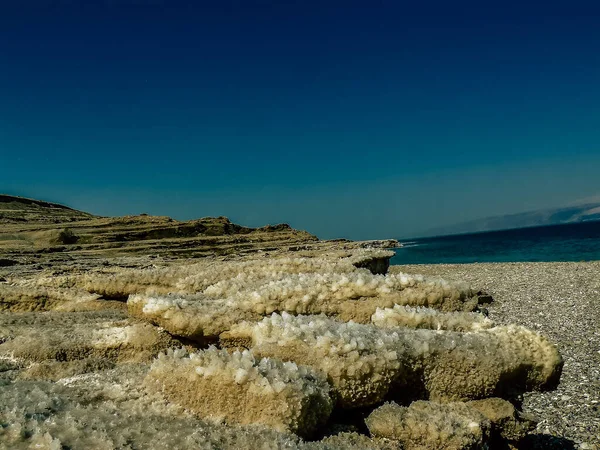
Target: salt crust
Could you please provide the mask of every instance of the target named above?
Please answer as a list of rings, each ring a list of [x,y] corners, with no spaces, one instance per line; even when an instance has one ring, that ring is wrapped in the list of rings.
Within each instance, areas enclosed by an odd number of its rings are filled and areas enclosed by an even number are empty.
[[[521,413],[508,401],[498,398],[487,398],[489,399],[476,400],[467,402],[466,405],[479,411],[492,423],[492,431],[507,441],[517,442],[525,436],[536,427],[536,423],[529,417]]]
[[[20,312],[37,311],[44,311],[59,308],[66,303],[91,302],[98,299],[99,295],[90,293],[85,290],[39,286],[17,285],[11,285],[2,283],[0,286],[0,311]]]
[[[343,407],[355,407],[372,404],[383,399],[393,381],[398,375],[401,367],[396,347],[397,335],[383,333],[375,327],[334,321],[324,316],[292,316],[286,313],[274,314],[257,323],[245,323],[237,325],[229,332],[222,336],[225,343],[230,339],[249,338],[252,350],[257,355],[274,357],[312,366],[325,373],[338,395],[338,404]]]
[[[555,347],[541,336],[522,327],[511,326],[466,333],[398,328],[384,329],[369,325],[341,322],[322,316],[293,316],[286,313],[274,314],[257,323],[246,322],[237,325],[221,336],[222,345],[247,341],[255,355],[293,361],[311,366],[326,373],[330,382],[338,394],[340,407],[354,407],[368,405],[381,401],[388,393],[402,395],[404,390],[415,392],[422,390],[427,399],[445,401],[478,399],[493,396],[507,396],[527,390],[553,387],[560,375],[562,360]]]
[[[330,388],[324,377],[308,367],[268,358],[257,359],[248,351],[229,353],[211,346],[206,350],[188,354],[185,349],[169,350],[166,354],[161,353],[152,365],[146,381],[149,387],[160,391],[170,400],[186,408],[205,419],[218,422],[267,425],[281,432],[291,432],[305,436],[309,435],[319,426],[324,424],[333,408],[333,402],[330,397]]]
[[[365,269],[347,273],[323,273],[275,274],[259,279],[249,279],[247,275],[242,273],[233,278],[223,280],[206,288],[203,293],[208,296],[216,298],[233,298],[245,308],[268,314],[277,310],[299,313],[313,313],[317,310],[325,310],[328,302],[334,303],[346,300],[373,297],[388,297],[402,304],[432,305],[453,308],[445,301],[450,298],[454,300],[463,300],[471,293],[467,287],[454,286],[442,280],[428,280],[423,277],[402,274],[386,276],[382,275],[373,275]]]
[[[107,358],[114,361],[149,361],[161,351],[179,343],[165,332],[145,323],[133,323],[129,320],[105,320],[111,315],[103,313],[79,313],[77,317],[69,316],[64,313],[48,312],[29,323],[26,316],[22,318],[16,315],[15,324],[0,324],[0,336],[5,335],[4,342],[0,342],[0,356],[10,357],[23,363],[40,363],[47,360],[62,361],[72,361],[90,358]],[[43,334],[44,338],[40,339],[40,327],[44,327]],[[77,323],[76,319],[80,319],[82,323]],[[69,318],[75,320],[74,324]]]
[[[398,448],[398,440],[370,438],[354,433],[341,433],[318,442],[302,442],[296,435],[277,432],[267,427],[258,426],[236,426],[203,421],[188,414],[175,404],[162,400],[162,394],[148,392],[143,381],[147,374],[147,368],[140,365],[123,365],[113,370],[61,379],[57,384],[25,381],[17,381],[8,385],[0,385],[0,421],[8,426],[0,428],[0,447],[15,450],[36,448],[49,449],[71,448],[75,450],[83,449],[148,448],[159,450],[167,450],[183,448],[206,449],[302,449],[325,450],[354,449],[387,449]],[[437,407],[430,412],[439,418],[441,409]],[[455,439],[454,435],[448,435],[448,439]],[[443,442],[439,448],[445,448]]]
[[[477,302],[469,288],[460,284],[451,284],[441,280],[401,274],[384,276],[371,274],[367,269],[353,269],[348,272],[321,272],[293,273],[297,270],[347,268],[345,264],[324,259],[282,258],[280,266],[261,259],[261,264],[247,262],[234,265],[236,270],[244,270],[240,272],[231,272],[232,264],[216,265],[202,274],[194,276],[194,283],[187,279],[180,283],[180,288],[197,284],[196,288],[205,287],[200,293],[184,295],[134,294],[129,297],[128,308],[131,314],[163,327],[175,335],[193,338],[207,336],[215,337],[242,320],[256,320],[275,311],[283,311],[295,314],[324,314],[348,321],[368,323],[378,308],[392,307],[398,304],[433,306],[445,311],[470,310],[476,307]],[[218,277],[223,278],[213,284],[207,284]]]
[[[101,271],[71,275],[40,277],[24,282],[30,287],[38,286],[43,287],[78,288],[110,298],[126,296],[132,294],[149,292],[163,294],[171,292],[188,293],[197,293],[209,286],[225,279],[232,278],[242,273],[257,277],[261,277],[273,273],[301,273],[318,271],[339,272],[351,272],[357,269],[353,265],[354,257],[346,258],[319,257],[315,258],[296,257],[292,258],[284,257],[280,258],[253,259],[245,261],[226,261],[206,260],[191,264],[173,264],[165,267],[133,268],[107,268]],[[372,250],[351,251],[351,255],[360,252],[359,258],[365,258]]]
[[[495,323],[480,313],[472,312],[452,312],[444,313],[431,308],[421,307],[412,307],[404,305],[394,305],[394,308],[378,308],[371,318],[371,322],[378,327],[387,328],[400,326],[417,329],[420,328],[438,330],[459,331],[463,332],[470,331],[477,331],[492,328]]]
[[[266,258],[243,261],[203,261],[198,263],[141,269],[111,268],[70,276],[48,276],[24,280],[18,285],[0,285],[0,308],[22,311],[54,310],[77,311],[109,308],[120,309],[125,305],[109,299],[122,299],[131,294],[127,307],[132,315],[163,327],[173,335],[195,339],[213,339],[236,323],[245,320],[258,320],[263,316],[276,311],[284,311],[296,314],[315,314],[324,313],[342,320],[368,323],[378,308],[390,308],[397,304],[429,306],[448,311],[459,310],[471,310],[476,307],[476,300],[468,287],[432,278],[400,274],[386,276],[373,274],[366,269],[357,269],[353,264],[369,259],[390,257],[390,251],[360,249],[349,252],[342,258],[332,255],[309,258],[303,257]]]
[[[281,433],[264,426],[233,426],[203,421],[187,413],[176,405],[165,401],[161,394],[152,394],[145,389],[143,380],[147,373],[147,366],[135,365],[120,365],[114,370],[77,376],[54,383],[18,380],[9,384],[0,384],[0,439],[0,449],[21,450],[39,449],[107,450],[134,448],[158,450],[191,449],[207,450],[222,449],[238,450],[243,449],[269,450],[274,449],[313,449],[334,450],[332,446],[304,443],[295,434]]]
[[[413,331],[396,329],[397,325],[389,323],[376,323],[381,326],[400,335],[407,333],[414,333],[410,339],[420,336],[417,340],[421,349],[433,352],[433,361],[426,362],[424,357],[415,356],[415,352],[407,351],[403,354],[412,365],[413,374],[409,370],[402,376],[395,378],[388,389],[393,392],[407,386],[412,389],[411,383],[415,373],[422,379],[429,396],[433,391],[432,399],[438,394],[438,400],[448,401],[448,399],[465,398],[478,398],[482,391],[489,393],[488,386],[493,385],[494,379],[505,377],[507,382],[497,383],[495,393],[503,393],[508,392],[507,388],[512,384],[523,390],[534,388],[541,388],[551,385],[560,373],[561,360],[554,348],[546,348],[543,344],[543,338],[537,337],[532,333],[519,327],[505,327],[500,333],[496,327],[481,333],[463,333],[462,337],[452,338],[450,332],[423,330]],[[203,293],[188,297],[176,296],[171,296],[176,306],[172,309],[179,312],[175,316],[185,310],[193,310],[197,301],[205,302],[204,307],[214,306],[220,303],[223,308],[216,311],[224,312],[228,311],[230,307],[242,304],[247,305],[255,305],[254,299],[245,299],[240,296],[238,291],[223,299],[217,288],[213,293],[210,289],[220,283],[219,289],[229,286],[235,286],[235,282],[230,282],[232,278],[225,278],[207,286]],[[468,296],[473,293],[468,290],[462,292],[458,285],[435,281],[430,283],[431,279],[415,276],[409,276],[417,281],[416,286],[403,289],[403,296],[412,289],[419,292],[422,286],[429,284],[437,285],[432,294],[433,301],[431,305],[447,310],[458,309],[463,309],[462,305],[467,305]],[[165,286],[169,285],[169,292],[174,286],[191,290],[190,285],[186,288],[185,284],[179,285],[181,279],[178,275],[169,280],[164,286],[148,284],[144,284],[147,280],[143,278],[130,284],[123,283],[124,278],[115,272],[112,280],[101,280],[95,279],[89,286],[101,287],[103,282],[108,282],[102,295],[122,296],[123,285],[127,289],[137,285],[143,287],[140,292],[149,292],[153,290],[168,292]],[[254,278],[248,276],[246,293],[264,289],[265,293],[269,294],[269,288],[265,288],[265,283],[275,285],[274,293],[276,289],[286,292],[280,287],[286,285],[287,272],[263,275],[259,267],[264,266],[263,261],[253,267],[256,273]],[[121,342],[127,342],[127,334],[116,327],[107,326],[105,332],[91,334],[89,342],[100,347],[109,346],[119,346]],[[445,321],[449,316],[442,319],[433,316],[440,313],[430,314],[422,311],[410,320],[419,327],[426,323],[428,327],[442,330],[446,327],[459,327],[455,321]],[[390,296],[385,293],[377,292],[374,296],[352,297],[340,301],[337,306],[326,311],[337,311],[330,315],[341,314],[334,308],[340,308],[349,304],[366,304],[371,299],[380,300],[385,297],[388,302]],[[59,440],[56,435],[48,432],[41,434],[36,431],[33,435],[31,442],[43,444],[48,446],[55,445],[58,449]],[[62,380],[63,384],[69,386],[76,385],[81,382],[87,384],[94,380],[85,376],[77,375],[71,378]],[[267,313],[268,307],[258,313],[253,310],[243,312],[253,317],[237,316],[235,320],[259,320],[260,316]],[[502,366],[510,359],[505,355],[500,357],[500,364],[492,360],[497,357],[498,351],[511,355],[513,348],[517,348],[515,360],[513,365]],[[364,273],[368,278],[370,274],[365,270],[358,270],[348,267],[343,269],[337,268],[332,269],[332,273]],[[465,380],[463,374],[464,366],[470,366],[475,369],[474,380]],[[317,298],[315,304],[336,304],[339,300],[333,296],[324,300]],[[69,286],[60,286],[56,289],[74,286],[87,276],[94,278],[97,274],[90,274],[80,278],[76,282],[68,281]],[[377,305],[380,309],[374,308],[367,317],[369,321],[387,305]],[[152,304],[148,311],[164,315],[164,311],[170,311],[171,305],[152,311]],[[527,363],[523,366],[522,361],[530,360],[533,353],[537,359],[534,364]],[[457,382],[460,386],[453,390],[446,385],[452,381]],[[391,310],[397,317],[400,306],[395,306],[393,301]],[[434,298],[441,292],[438,286],[442,286],[442,304]],[[76,301],[82,297],[64,298],[60,302]],[[191,314],[192,318],[206,313],[200,308],[196,308],[202,314]],[[493,338],[487,337],[481,339],[482,333],[487,333],[491,336],[497,335]],[[425,298],[428,303],[431,299],[421,293],[419,298]],[[448,303],[446,298],[454,296],[453,303]],[[304,272],[295,273],[289,272],[299,278]],[[293,340],[283,346],[293,347]],[[360,320],[365,319],[364,311],[361,311]],[[482,358],[482,362],[472,362],[476,358]],[[0,431],[0,443],[3,442],[1,429]],[[445,377],[441,372],[448,372],[449,376]],[[51,289],[41,284],[41,289]],[[95,299],[101,294],[91,294]],[[140,307],[143,311],[144,305],[142,299]],[[350,263],[350,258],[346,258],[345,264]],[[293,294],[285,301],[293,300]],[[413,347],[407,345],[406,349],[411,350]],[[401,363],[405,363],[404,358],[400,357]],[[204,275],[213,270],[209,268]],[[258,319],[254,319],[256,314],[260,315]],[[444,294],[444,288],[450,295]],[[117,281],[111,286],[110,281]],[[487,353],[482,354],[482,347]],[[405,369],[401,365],[400,372]],[[275,293],[276,301],[279,294]],[[190,297],[196,297],[189,302]],[[432,338],[428,333],[434,333]],[[221,329],[216,325],[215,330]],[[437,338],[441,334],[444,338]],[[449,357],[446,353],[453,353]],[[150,439],[146,435],[143,439]],[[199,275],[196,271],[193,276]],[[92,292],[101,292],[93,289]],[[268,294],[264,297],[269,300]],[[203,319],[206,323],[211,321]],[[403,308],[410,313],[408,308]],[[401,316],[405,311],[400,311]],[[209,279],[205,278],[201,283]],[[187,301],[187,304],[179,300]],[[460,336],[462,333],[454,333]],[[318,307],[324,309],[322,305]],[[295,260],[300,258],[291,258]]]
[[[441,280],[401,274],[390,277],[372,275],[367,269],[356,269],[354,263],[365,259],[390,256],[388,251],[359,249],[349,252],[349,257],[341,258],[330,255],[310,258],[304,257],[290,257],[255,259],[244,261],[204,261],[192,264],[178,264],[165,267],[155,267],[142,269],[122,268],[107,268],[100,271],[67,276],[48,276],[22,281],[22,286],[28,288],[30,292],[46,288],[70,289],[74,288],[106,298],[122,298],[132,294],[166,294],[170,292],[182,294],[196,294],[209,289],[207,295],[222,298],[231,296],[240,292],[239,286],[244,287],[244,292],[254,292],[257,288],[279,283],[259,294],[265,296],[265,300],[276,291],[297,290],[299,284],[306,295],[327,295],[333,298],[352,298],[388,294],[395,290],[401,290],[425,283],[436,285],[435,290],[442,292],[454,288],[469,291],[466,286],[457,284],[451,285]],[[419,304],[430,305],[438,302],[433,298],[423,300]],[[324,288],[314,284],[325,284]]]
[[[521,417],[510,402],[497,398],[463,402],[454,402],[443,404],[437,402],[423,401],[414,402],[408,407],[402,407],[394,403],[387,403],[372,412],[365,421],[372,435],[376,437],[392,440],[406,449],[479,449],[494,444],[494,448],[507,448],[524,437],[535,425],[529,419]]]
[[[372,435],[398,441],[404,450],[472,450],[485,448],[490,439],[491,423],[483,414],[463,403],[451,403],[443,404],[425,401],[415,401],[408,407],[402,407],[394,403],[387,403],[372,412],[365,421]]]
[[[251,311],[245,311],[237,307],[235,303],[230,300],[208,298],[201,294],[182,297],[173,295],[159,296],[133,295],[129,297],[127,304],[128,310],[131,315],[160,326],[177,336],[199,340],[204,337],[211,337],[215,338],[222,332],[229,329],[235,323],[246,320],[259,320],[261,316]]]

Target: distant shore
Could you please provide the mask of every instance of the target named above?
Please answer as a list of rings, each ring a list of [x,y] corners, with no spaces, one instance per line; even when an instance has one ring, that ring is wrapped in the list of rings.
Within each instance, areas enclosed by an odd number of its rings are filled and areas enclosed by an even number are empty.
[[[491,294],[495,301],[488,306],[490,318],[500,324],[516,324],[528,327],[546,336],[557,345],[565,361],[561,382],[557,390],[543,393],[530,393],[525,395],[523,402],[523,411],[531,414],[539,421],[537,432],[541,438],[537,441],[547,448],[567,448],[600,449],[600,325],[598,321],[600,314],[600,261],[590,262],[446,264],[422,265],[399,265],[389,267],[392,273],[403,272],[439,276],[451,281],[465,281],[475,288],[484,290]]]

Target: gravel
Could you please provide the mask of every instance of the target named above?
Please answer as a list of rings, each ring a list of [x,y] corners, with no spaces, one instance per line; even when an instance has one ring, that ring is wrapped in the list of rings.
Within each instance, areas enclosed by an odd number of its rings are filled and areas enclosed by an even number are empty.
[[[557,390],[543,393],[528,393],[523,397],[522,411],[533,415],[539,422],[536,433],[531,442],[531,448],[576,448],[592,450],[600,450],[600,261],[593,262],[527,263],[487,263],[452,265],[415,265],[393,266],[390,270],[439,276],[449,280],[466,281],[476,288],[486,291],[494,297],[494,302],[487,306],[490,318],[500,324],[514,323],[528,327],[546,336],[558,346],[565,362],[560,384]]]

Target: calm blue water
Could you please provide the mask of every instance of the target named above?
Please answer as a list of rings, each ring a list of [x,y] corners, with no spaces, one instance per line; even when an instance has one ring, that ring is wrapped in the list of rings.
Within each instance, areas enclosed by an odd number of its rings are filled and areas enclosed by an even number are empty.
[[[489,232],[407,240],[400,240],[405,246],[396,250],[396,255],[391,259],[391,264],[423,264],[446,263],[554,261],[581,261],[600,260],[600,221],[517,229]]]

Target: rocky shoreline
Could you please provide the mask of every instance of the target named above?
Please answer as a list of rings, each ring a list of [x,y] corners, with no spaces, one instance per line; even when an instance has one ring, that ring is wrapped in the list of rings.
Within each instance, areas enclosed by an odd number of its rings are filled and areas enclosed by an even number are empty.
[[[254,228],[239,226],[222,217],[179,222],[166,217],[140,216],[101,218],[31,200],[4,197],[6,215],[0,235],[0,413],[0,448],[258,448],[371,449],[598,448],[598,357],[598,264],[552,265],[389,266],[397,241],[324,241],[284,224]]]
[[[415,265],[391,266],[390,272],[405,272],[439,276],[449,280],[466,282],[476,289],[482,289],[491,294],[495,300],[488,307],[490,319],[500,324],[512,323],[524,326],[546,336],[557,345],[565,361],[560,384],[556,391],[528,393],[523,398],[523,411],[533,415],[538,421],[538,448],[565,448],[600,449],[600,262],[558,262],[554,263],[492,263],[449,265]]]

